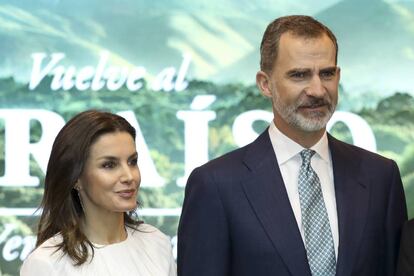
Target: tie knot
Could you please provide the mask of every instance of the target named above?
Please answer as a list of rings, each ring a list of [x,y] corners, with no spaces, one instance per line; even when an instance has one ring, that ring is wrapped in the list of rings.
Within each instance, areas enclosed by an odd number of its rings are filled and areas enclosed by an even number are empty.
[[[311,159],[312,157],[315,153],[315,151],[310,149],[305,149],[300,152],[300,153],[302,160],[303,164],[306,165],[310,164]]]

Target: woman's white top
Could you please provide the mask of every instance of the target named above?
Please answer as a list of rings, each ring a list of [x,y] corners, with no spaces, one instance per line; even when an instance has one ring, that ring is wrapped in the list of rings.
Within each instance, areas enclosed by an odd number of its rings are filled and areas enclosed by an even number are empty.
[[[170,240],[167,236],[154,227],[147,224],[142,224],[138,226],[138,230],[134,230],[127,227],[127,239],[121,242],[108,245],[95,245],[94,252],[94,256],[91,262],[88,261],[80,266],[74,266],[72,261],[67,254],[63,255],[61,250],[57,251],[55,245],[61,242],[63,238],[59,234],[49,239],[37,248],[27,257],[22,266],[20,272],[21,276],[73,275],[97,276],[112,275],[157,276],[176,276],[176,265],[173,257]]]

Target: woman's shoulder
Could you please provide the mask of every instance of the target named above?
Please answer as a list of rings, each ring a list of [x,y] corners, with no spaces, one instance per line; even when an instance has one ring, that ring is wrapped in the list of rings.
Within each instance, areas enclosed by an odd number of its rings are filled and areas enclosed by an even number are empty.
[[[21,268],[20,274],[21,276],[28,275],[47,275],[54,271],[56,267],[57,262],[62,259],[63,255],[61,250],[57,246],[61,241],[62,239],[59,234],[55,236],[50,238],[44,242],[30,253],[24,261]]]
[[[163,233],[157,228],[156,227],[146,223],[142,223],[138,225],[136,229],[141,232],[148,233],[153,233],[153,234],[162,236],[166,237],[167,236]]]
[[[171,242],[169,237],[162,232],[157,228],[151,225],[145,223],[141,223],[136,229],[130,228],[128,228],[128,233],[131,237],[132,240],[136,242],[142,243],[149,246],[160,246],[166,248],[171,248]]]
[[[60,234],[56,234],[56,235],[50,238],[45,241],[31,252],[28,257],[35,258],[49,257],[54,256],[57,258],[62,255],[60,250],[59,249],[58,245],[62,242],[62,238]]]
[[[128,234],[132,234],[132,236],[142,236],[142,237],[158,239],[169,240],[169,237],[162,232],[157,228],[149,224],[144,223],[140,223],[136,228],[133,228],[127,227]]]
[[[154,226],[147,224],[140,224],[136,230],[128,229],[130,242],[126,245],[132,249],[127,251],[135,255],[130,259],[135,259],[148,264],[157,264],[152,269],[159,272],[150,275],[177,275],[173,273],[176,269],[172,248],[171,239]],[[167,274],[172,273],[174,274]]]

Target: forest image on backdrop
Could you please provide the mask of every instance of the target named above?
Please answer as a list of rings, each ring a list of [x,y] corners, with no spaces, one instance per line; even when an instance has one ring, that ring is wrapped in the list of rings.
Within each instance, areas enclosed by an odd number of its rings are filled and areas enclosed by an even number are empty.
[[[2,98],[0,109],[19,106],[19,100],[23,97],[30,102],[30,109],[46,109],[60,114],[66,121],[77,113],[88,108],[106,109],[115,112],[130,110],[135,113],[155,164],[161,176],[168,181],[163,188],[140,188],[139,201],[144,208],[180,208],[183,200],[184,190],[176,185],[177,177],[183,174],[184,125],[176,116],[177,111],[187,109],[196,95],[215,95],[218,99],[207,108],[216,113],[216,119],[209,122],[209,158],[212,159],[236,148],[231,128],[236,117],[242,112],[258,109],[271,112],[271,103],[261,95],[256,87],[239,84],[218,85],[208,82],[191,81],[186,91],[174,94],[151,91],[145,88],[138,93],[133,93],[125,89],[116,91],[50,91],[48,84],[35,91],[27,91],[27,85],[16,83],[12,78],[0,79],[0,91]],[[414,215],[414,98],[407,93],[399,92],[380,100],[371,108],[364,107],[359,110],[350,110],[356,100],[348,97],[346,91],[340,90],[341,98],[338,110],[349,111],[359,115],[369,123],[375,135],[378,153],[396,160],[400,168],[406,194],[410,218]],[[0,207],[31,208],[39,205],[43,191],[43,184],[38,187],[0,187]],[[0,233],[4,231],[4,227],[8,222],[18,225],[12,234],[30,235],[36,221],[34,216],[7,217],[0,217]],[[141,217],[147,222],[154,224],[171,237],[175,237],[178,224],[178,216]],[[15,257],[12,262],[3,260],[0,264],[3,272],[15,274],[21,262],[19,256],[26,253],[22,245],[14,249]],[[345,124],[337,123],[330,132],[336,137],[352,143],[352,139]],[[0,122],[0,175],[4,175],[4,123]],[[44,175],[34,160],[31,160],[31,175],[38,176],[43,183]],[[34,123],[31,127],[31,142],[36,142],[41,134],[40,126]],[[258,133],[266,128],[267,122],[257,121],[254,127]],[[158,127],[159,122],[163,122],[162,127]],[[0,250],[5,246],[2,242]]]

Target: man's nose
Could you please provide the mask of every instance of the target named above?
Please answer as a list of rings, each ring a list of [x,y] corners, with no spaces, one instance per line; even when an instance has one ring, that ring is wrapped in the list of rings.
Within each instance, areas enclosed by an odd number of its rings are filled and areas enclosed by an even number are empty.
[[[321,98],[325,95],[326,91],[326,88],[325,88],[321,79],[319,75],[314,75],[310,80],[308,88],[306,89],[306,93],[308,96],[312,96],[317,98]]]

